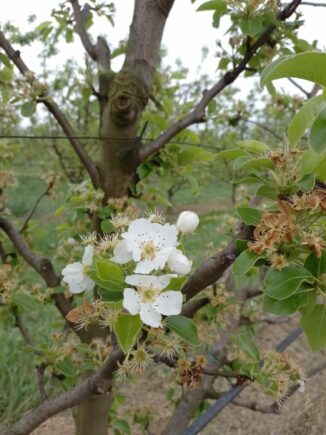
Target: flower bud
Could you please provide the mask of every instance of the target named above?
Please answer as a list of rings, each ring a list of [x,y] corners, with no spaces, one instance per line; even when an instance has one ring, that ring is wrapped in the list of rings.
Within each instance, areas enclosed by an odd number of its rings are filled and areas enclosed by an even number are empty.
[[[189,211],[185,211],[181,213],[180,214],[176,224],[179,231],[186,234],[186,233],[190,233],[194,232],[197,227],[199,223],[199,218],[197,214],[193,212]]]
[[[168,263],[169,269],[173,272],[177,273],[179,275],[186,275],[191,271],[192,263],[185,255],[183,255],[181,251],[177,249],[174,249],[170,254],[168,259]]]

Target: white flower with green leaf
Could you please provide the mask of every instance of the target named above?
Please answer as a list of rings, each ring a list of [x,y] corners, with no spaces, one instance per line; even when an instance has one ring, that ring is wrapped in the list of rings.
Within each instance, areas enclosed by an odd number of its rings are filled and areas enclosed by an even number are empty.
[[[95,283],[88,275],[88,268],[92,265],[94,250],[94,246],[90,245],[86,247],[81,262],[76,262],[68,265],[62,270],[63,280],[64,282],[68,283],[69,288],[70,292],[77,294],[82,292],[86,290],[91,290],[95,287]]]
[[[169,274],[160,276],[136,275],[130,275],[126,277],[126,283],[136,288],[125,288],[123,294],[123,306],[130,314],[134,315],[139,314],[142,322],[150,326],[156,328],[161,326],[162,315],[168,316],[180,314],[182,308],[183,296],[181,292],[169,290],[163,291],[167,286],[175,275]]]
[[[121,235],[123,240],[119,242],[114,250],[114,256],[111,260],[119,264],[125,264],[132,260],[137,263],[134,273],[148,274],[154,270],[163,269],[167,262],[170,254],[177,244],[178,231],[175,225],[153,223],[144,218],[133,220],[129,226],[128,231]]]

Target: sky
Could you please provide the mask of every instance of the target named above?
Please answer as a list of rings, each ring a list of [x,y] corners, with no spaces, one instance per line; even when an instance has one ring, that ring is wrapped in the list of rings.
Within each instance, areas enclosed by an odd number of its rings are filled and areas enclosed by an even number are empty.
[[[216,30],[211,26],[212,12],[195,12],[198,7],[205,0],[198,0],[193,4],[188,0],[176,0],[167,22],[163,37],[163,45],[168,49],[168,55],[164,63],[174,64],[178,57],[189,70],[191,79],[196,76],[198,65],[213,79],[218,77],[217,65],[218,61],[214,55],[217,40],[221,39],[228,26],[227,18],[222,20],[220,29]],[[18,26],[22,31],[30,30],[42,22],[49,19],[52,8],[57,7],[61,0],[11,0],[6,2],[6,7],[2,8],[0,22],[9,21]],[[116,47],[121,40],[127,37],[132,15],[134,0],[116,0],[115,26],[113,28],[106,20],[102,19],[97,22],[95,37],[99,33],[106,36],[111,49]],[[319,42],[319,49],[326,48],[326,34],[325,30],[326,14],[326,8],[320,7],[301,6],[300,10],[304,13],[305,24],[301,30],[299,36],[311,42],[316,38]],[[60,63],[69,58],[83,59],[84,50],[78,38],[76,38],[73,44],[63,44],[61,48]],[[22,56],[27,62],[30,68],[36,72],[40,71],[40,60],[37,56],[40,46],[36,45],[31,48],[27,47],[22,50]],[[119,56],[112,64],[113,69],[118,70],[124,57]],[[208,47],[209,53],[207,60],[202,62],[202,46]],[[36,13],[37,18],[34,24],[27,24],[27,17]],[[56,59],[51,66],[55,67]],[[85,1],[80,0],[81,5]],[[324,3],[322,0],[316,3]]]

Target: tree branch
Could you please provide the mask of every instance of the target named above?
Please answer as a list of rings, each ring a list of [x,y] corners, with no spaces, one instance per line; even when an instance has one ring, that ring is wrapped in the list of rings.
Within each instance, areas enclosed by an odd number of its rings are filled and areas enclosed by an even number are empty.
[[[33,252],[27,244],[24,237],[21,234],[18,229],[14,227],[12,223],[7,219],[0,217],[0,227],[7,235],[21,256],[35,271],[41,275],[48,287],[54,288],[60,285],[61,278],[55,272],[51,261],[45,257],[39,257],[35,254]],[[57,308],[64,318],[71,311],[71,304],[66,298],[63,293],[53,293],[51,296],[53,299]],[[79,336],[82,341],[87,342],[89,335],[88,331],[81,329],[76,329],[74,323],[68,322],[68,323],[75,333]]]
[[[89,5],[86,3],[82,11],[78,0],[70,0],[75,18],[76,26],[76,30],[86,51],[93,61],[97,62],[98,68],[100,90],[98,96],[100,98],[107,99],[108,95],[109,82],[108,71],[110,71],[110,55],[111,55],[109,47],[106,41],[102,36],[98,37],[96,44],[93,44],[89,36],[85,26],[85,21],[87,17]]]
[[[262,46],[267,42],[269,38],[276,28],[276,25],[269,25],[256,41],[248,50],[238,65],[231,70],[225,73],[223,77],[210,89],[204,91],[201,99],[190,113],[183,118],[179,120],[159,136],[152,142],[140,148],[139,148],[137,157],[139,164],[155,154],[177,134],[192,124],[206,121],[205,111],[210,101],[220,93],[229,85],[234,82],[237,78],[245,69],[247,64],[257,51]],[[284,21],[292,15],[301,2],[301,0],[292,0],[277,16],[278,21]]]
[[[100,187],[100,179],[98,171],[95,164],[76,137],[76,133],[63,113],[57,105],[49,95],[44,94],[36,101],[39,103],[43,103],[54,117],[63,130],[70,142],[77,155],[86,169],[95,188]],[[34,88],[40,86],[40,84],[35,77],[34,73],[30,70],[22,59],[19,51],[14,49],[1,31],[0,32],[0,46],[22,74],[27,78],[29,82]],[[40,87],[44,87],[44,84]]]
[[[189,300],[203,289],[217,281],[225,271],[235,260],[239,254],[235,241],[233,241],[219,253],[204,261],[188,280],[182,289],[182,292],[186,295],[186,299]],[[253,233],[253,226],[242,225],[242,228],[236,238],[242,240],[250,240]]]
[[[36,344],[33,338],[30,334],[21,317],[16,306],[13,309],[13,314],[15,318],[16,325],[20,331],[24,339],[27,344],[34,348],[36,347]],[[44,364],[40,364],[35,366],[37,372],[38,382],[41,399],[43,401],[47,399],[47,395],[45,389],[45,385],[44,374],[45,366]]]
[[[44,197],[48,195],[53,187],[53,183],[49,183],[47,186],[47,187],[43,193],[37,198],[33,206],[27,215],[20,229],[20,233],[23,233],[27,228],[30,220],[33,216],[37,209],[39,204]]]
[[[4,435],[26,435],[31,432],[43,422],[52,416],[62,411],[82,403],[86,401],[91,395],[101,395],[105,394],[111,389],[112,383],[112,376],[118,366],[118,362],[122,362],[124,355],[120,348],[115,348],[102,367],[95,373],[71,389],[53,398],[49,398],[33,410],[23,417],[8,430]]]
[[[261,405],[254,401],[249,402],[245,400],[240,399],[236,399],[231,403],[237,406],[243,407],[266,414],[266,413],[277,414],[281,414],[285,402],[300,388],[300,384],[294,384],[289,390],[285,397],[282,399],[281,404],[279,402],[275,402],[270,405]],[[311,378],[325,369],[326,369],[326,360],[309,371],[307,375],[307,379]]]

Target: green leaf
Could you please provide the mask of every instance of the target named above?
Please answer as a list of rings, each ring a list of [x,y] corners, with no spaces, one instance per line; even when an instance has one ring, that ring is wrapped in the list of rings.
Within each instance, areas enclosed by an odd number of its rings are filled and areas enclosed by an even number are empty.
[[[169,290],[173,290],[177,291],[180,290],[183,285],[187,280],[188,278],[185,276],[181,276],[179,277],[175,277],[171,279],[167,287]]]
[[[9,59],[4,53],[0,53],[0,62],[6,66],[7,68],[11,68],[12,67]]]
[[[326,109],[322,110],[315,120],[311,128],[309,136],[309,142],[313,150],[319,154],[322,154],[326,149]]]
[[[234,160],[238,158],[239,157],[245,156],[249,157],[249,153],[244,150],[240,149],[229,149],[219,152],[216,156],[217,158],[221,158],[229,160]]]
[[[200,5],[197,9],[197,11],[208,11],[212,10],[221,12],[225,12],[227,9],[227,4],[225,0],[210,0],[212,1],[208,1]]]
[[[256,225],[260,222],[261,218],[261,212],[258,210],[251,208],[247,207],[245,208],[239,208],[238,207],[237,212],[244,223],[248,225]]]
[[[125,287],[124,279],[124,275],[122,270],[120,266],[107,260],[100,260],[102,261],[97,261],[96,266],[96,270],[92,270],[89,275],[99,286],[106,290],[119,291],[123,290]]]
[[[116,323],[113,328],[118,340],[120,347],[125,354],[132,348],[141,329],[143,324],[139,316],[140,315],[120,314]]]
[[[266,144],[260,141],[254,140],[247,140],[243,141],[238,141],[236,144],[242,148],[250,152],[258,153],[262,153],[270,151],[270,147]]]
[[[119,301],[123,299],[123,291],[119,291],[115,290],[116,291],[109,290],[102,288],[101,287],[98,291],[99,295],[100,295],[101,299],[108,301]]]
[[[311,312],[305,313],[302,316],[301,321],[301,325],[306,334],[310,346],[313,351],[317,351],[322,349],[326,347],[326,305],[322,304],[317,304]]]
[[[245,35],[254,36],[260,33],[261,33],[264,28],[264,24],[261,18],[262,17],[252,17],[254,18],[242,19],[240,22],[240,27],[242,31]]]
[[[265,68],[261,76],[261,86],[263,87],[269,82],[276,79],[291,77],[308,80],[318,84],[322,86],[326,86],[326,77],[325,73],[326,67],[326,53],[316,52],[305,52],[294,55],[286,56],[280,58]]]
[[[256,195],[264,197],[275,200],[279,199],[278,198],[278,193],[279,195],[278,189],[272,186],[264,185],[263,185],[259,187],[256,192]]]
[[[65,357],[64,359],[55,366],[58,371],[64,375],[68,377],[72,377],[76,375],[76,368],[69,357]]]
[[[253,158],[250,156],[245,156],[237,158],[234,162],[233,167],[235,170],[253,168],[251,169],[269,168],[273,168],[274,166],[273,162],[270,159],[266,158]]]
[[[96,266],[98,277],[102,280],[107,281],[124,282],[124,275],[122,270],[120,266],[119,265],[106,260],[107,261],[97,261]]]
[[[326,273],[326,250],[323,250],[320,258],[319,258],[313,253],[310,254],[307,258],[305,262],[304,267],[311,272],[313,276],[317,278],[321,276],[322,274]]]
[[[260,359],[260,355],[257,347],[253,341],[248,335],[241,333],[240,333],[233,336],[232,339],[244,352],[254,360],[258,360]]]
[[[233,271],[235,275],[240,277],[244,275],[251,270],[259,259],[264,258],[263,256],[259,256],[253,252],[249,251],[249,249],[247,249],[241,253],[237,258],[233,264]]]
[[[311,174],[305,174],[302,178],[298,183],[298,187],[299,187],[301,191],[306,192],[306,193],[311,191],[313,188],[315,184],[315,176]]]
[[[21,112],[22,116],[26,117],[30,117],[35,113],[36,109],[36,104],[34,101],[30,101],[25,103],[21,106]]]
[[[40,302],[35,299],[29,295],[25,293],[18,292],[13,295],[12,300],[19,308],[30,311],[36,310],[40,308]]]
[[[114,229],[113,225],[112,224],[111,219],[106,219],[101,222],[101,230],[105,233],[111,233]]]
[[[322,94],[309,99],[296,114],[291,121],[287,133],[289,141],[291,145],[296,145],[299,141],[303,135],[306,130],[311,126],[319,111],[318,107],[321,111],[324,106],[322,103],[325,102],[325,98]]]
[[[167,327],[173,331],[183,339],[193,345],[196,346],[200,344],[197,332],[197,328],[195,324],[191,319],[181,316],[170,316],[166,318],[166,323]]]
[[[322,181],[326,181],[326,153],[322,156],[321,156],[311,149],[308,149],[304,154],[300,162],[301,166],[300,171],[302,175],[309,173],[315,175],[318,180]]]
[[[264,292],[266,295],[279,300],[285,299],[293,295],[299,288],[303,282],[313,283],[313,277],[311,273],[305,268],[301,266],[291,264],[286,268],[279,271],[274,269],[270,269],[267,273],[265,278],[264,287]]]
[[[272,298],[266,295],[264,296],[263,307],[264,311],[277,315],[288,315],[293,313],[301,307],[306,305],[309,301],[309,297],[307,292],[303,293],[295,294],[286,299],[280,300]]]

